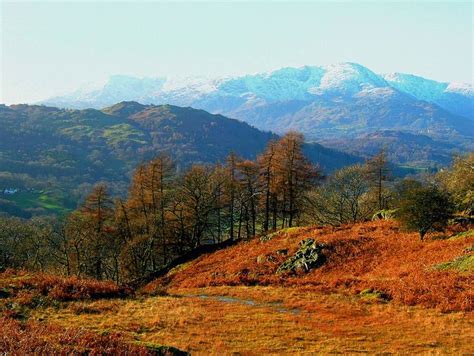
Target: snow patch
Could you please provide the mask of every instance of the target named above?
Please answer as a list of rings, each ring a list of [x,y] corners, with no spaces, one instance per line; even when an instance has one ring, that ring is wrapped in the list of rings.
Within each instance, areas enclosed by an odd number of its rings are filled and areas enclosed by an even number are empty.
[[[445,91],[448,92],[458,93],[467,96],[469,96],[474,98],[474,86],[471,84],[467,83],[453,82],[448,85]]]

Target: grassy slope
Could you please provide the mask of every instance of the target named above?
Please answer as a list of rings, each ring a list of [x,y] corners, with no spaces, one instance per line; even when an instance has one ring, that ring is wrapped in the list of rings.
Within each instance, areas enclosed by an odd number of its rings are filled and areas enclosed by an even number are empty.
[[[37,311],[32,318],[66,328],[72,326],[97,333],[115,332],[130,340],[141,344],[154,345],[159,344],[170,345],[195,354],[230,354],[234,352],[246,354],[272,353],[287,354],[306,352],[326,354],[331,352],[346,353],[364,352],[377,353],[386,352],[410,354],[425,352],[468,354],[474,352],[471,342],[473,322],[461,313],[444,314],[435,310],[366,301],[360,298],[335,294],[322,294],[296,288],[280,287],[252,287],[234,286],[230,287],[211,287],[195,289],[175,290],[171,295],[133,299],[86,302],[72,302],[60,311],[50,308]],[[234,298],[224,299],[225,294]]]
[[[65,200],[64,197],[60,191],[51,191],[29,192],[23,192],[25,191],[11,195],[3,196],[3,199],[8,200],[15,203],[21,209],[33,209],[38,208],[42,209],[46,212],[58,215],[63,215],[67,213],[72,209]]]
[[[458,263],[444,264],[461,256],[471,256],[474,237],[471,233],[458,234],[455,238],[418,241],[416,234],[401,233],[394,222],[371,222],[336,228],[297,228],[276,233],[266,242],[255,239],[198,258],[174,269],[166,276],[148,285],[135,296],[123,297],[122,291],[102,282],[86,282],[48,277],[0,276],[0,286],[16,292],[8,297],[27,308],[28,325],[52,331],[47,339],[58,339],[54,335],[67,333],[72,329],[87,336],[90,341],[93,335],[117,335],[113,340],[139,346],[170,345],[196,354],[265,353],[291,354],[305,352],[322,353],[402,353],[473,354],[472,268],[458,269]],[[307,274],[276,276],[274,271],[286,257],[275,252],[287,248],[289,255],[295,251],[300,240],[311,236],[327,245],[325,252],[328,259],[324,266]],[[31,305],[31,294],[42,290],[47,302],[39,305]],[[70,290],[62,287],[72,284],[83,287]],[[101,345],[112,341],[102,340]]]

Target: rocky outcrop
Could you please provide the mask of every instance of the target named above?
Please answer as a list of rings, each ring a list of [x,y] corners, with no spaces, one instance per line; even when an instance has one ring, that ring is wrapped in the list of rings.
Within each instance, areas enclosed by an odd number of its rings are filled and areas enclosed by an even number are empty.
[[[317,268],[323,264],[325,260],[325,257],[322,252],[324,245],[316,242],[314,239],[306,239],[301,241],[299,245],[299,249],[289,258],[277,269],[277,274],[281,273],[302,271],[307,272],[313,268]]]

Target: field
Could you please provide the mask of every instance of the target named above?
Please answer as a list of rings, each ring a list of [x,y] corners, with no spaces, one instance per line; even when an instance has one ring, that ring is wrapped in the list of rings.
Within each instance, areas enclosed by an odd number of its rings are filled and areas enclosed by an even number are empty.
[[[63,215],[69,212],[71,207],[68,208],[68,203],[66,202],[62,193],[58,191],[38,191],[34,192],[26,191],[22,191],[12,195],[2,195],[2,199],[8,200],[14,203],[18,208],[23,209],[39,210],[47,214],[52,214]]]
[[[122,351],[128,347],[136,353],[168,352],[178,353],[177,349],[196,354],[268,353],[289,354],[307,352],[318,353],[473,354],[472,338],[474,334],[473,291],[473,232],[454,227],[444,234],[432,235],[424,242],[419,241],[416,234],[401,232],[394,222],[371,222],[335,228],[325,227],[293,228],[255,239],[203,256],[177,267],[165,276],[135,291],[108,283],[11,271],[0,275],[0,307],[3,311],[2,326],[6,331],[0,341],[0,349],[7,349],[17,330],[51,330],[47,333],[30,332],[35,338],[16,332],[16,337],[23,340],[23,350],[32,351],[28,344],[34,343],[58,346],[58,340],[67,339],[69,348],[85,350],[104,350],[110,346]],[[276,273],[277,267],[297,250],[299,241],[310,238],[324,244],[325,263],[309,272]],[[71,338],[72,330],[85,337]],[[167,350],[161,345],[176,347]]]

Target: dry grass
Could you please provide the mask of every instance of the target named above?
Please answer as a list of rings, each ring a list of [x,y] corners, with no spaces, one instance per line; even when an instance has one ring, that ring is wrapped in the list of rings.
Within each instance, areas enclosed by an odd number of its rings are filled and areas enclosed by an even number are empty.
[[[333,294],[321,294],[295,287],[243,287],[236,286],[170,290],[175,295],[137,299],[87,302],[90,308],[101,310],[107,303],[114,311],[110,313],[78,313],[78,308],[73,305],[85,302],[73,302],[59,313],[54,308],[38,311],[33,318],[65,326],[72,324],[97,333],[106,330],[119,333],[132,340],[143,343],[171,345],[194,354],[230,354],[236,352],[244,354],[275,353],[281,354],[308,353],[394,353],[413,354],[417,353],[470,354],[474,352],[471,342],[473,335],[473,320],[462,313],[443,313],[433,310],[368,301],[358,297]],[[234,299],[223,299],[219,296],[229,296]]]
[[[22,323],[16,320],[5,318],[0,318],[0,352],[10,355],[22,355],[33,354],[37,355],[41,354],[46,355],[56,354],[69,355],[110,355],[114,354],[123,355],[127,354],[140,355],[153,355],[153,353],[144,347],[130,344],[123,341],[122,337],[117,333],[104,334],[100,335],[81,329],[60,327],[38,322],[30,322]]]
[[[335,292],[357,294],[368,289],[376,290],[395,302],[410,305],[419,305],[438,308],[443,311],[469,311],[473,309],[474,303],[473,283],[474,279],[472,272],[462,273],[451,270],[438,270],[433,266],[453,259],[466,253],[465,249],[474,244],[474,236],[452,239],[435,239],[422,242],[418,238],[417,234],[400,232],[397,223],[381,221],[358,224],[336,228],[326,227],[307,227],[276,235],[270,241],[262,242],[259,238],[199,258],[185,268],[170,274],[150,284],[143,289],[145,293],[164,286],[171,288],[191,288],[213,286],[253,285],[298,286],[321,292],[331,293]],[[296,251],[299,241],[309,237],[326,244],[324,252],[328,260],[322,267],[305,274],[280,276],[274,272],[287,257],[281,251],[287,249],[289,256]]]

